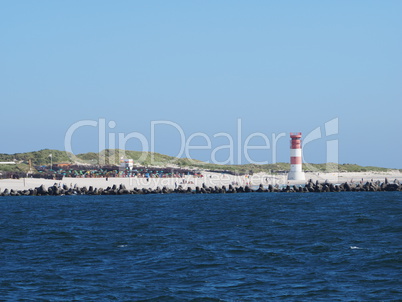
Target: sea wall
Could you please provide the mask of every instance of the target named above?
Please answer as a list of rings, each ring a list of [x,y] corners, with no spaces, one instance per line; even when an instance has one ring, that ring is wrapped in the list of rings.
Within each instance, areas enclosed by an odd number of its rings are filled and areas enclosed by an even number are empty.
[[[384,182],[377,181],[373,182],[359,183],[358,184],[345,182],[340,184],[334,184],[327,182],[321,183],[310,180],[303,186],[289,185],[280,187],[276,185],[263,186],[261,183],[257,189],[247,186],[222,186],[208,187],[204,185],[200,187],[198,185],[194,190],[190,187],[186,188],[180,185],[176,189],[172,189],[165,187],[135,189],[127,189],[124,184],[110,186],[106,188],[94,188],[93,186],[85,187],[87,186],[80,187],[76,186],[72,187],[65,185],[59,185],[55,184],[47,188],[43,185],[33,189],[17,190],[10,190],[6,189],[0,193],[0,196],[50,196],[73,195],[116,195],[139,194],[168,194],[172,193],[191,194],[214,194],[247,193],[269,192],[288,193],[313,193],[336,192],[368,192],[391,191],[402,191],[402,186],[396,178],[391,184],[386,178]]]

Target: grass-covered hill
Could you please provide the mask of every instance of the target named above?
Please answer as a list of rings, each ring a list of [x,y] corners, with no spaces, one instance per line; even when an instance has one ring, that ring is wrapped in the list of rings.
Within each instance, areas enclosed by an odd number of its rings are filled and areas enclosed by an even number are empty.
[[[37,166],[50,165],[52,159],[52,164],[63,163],[97,165],[118,165],[121,157],[133,159],[136,164],[144,166],[160,166],[175,165],[181,167],[187,167],[197,169],[202,169],[216,171],[228,171],[240,173],[248,173],[269,172],[274,173],[286,171],[290,169],[289,163],[279,163],[263,165],[248,164],[242,165],[222,165],[206,163],[201,161],[184,158],[177,158],[157,153],[133,151],[127,151],[116,149],[107,149],[97,153],[92,152],[74,155],[64,151],[46,149],[38,151],[10,154],[0,154],[0,162],[15,162],[15,165],[0,165],[0,171],[14,171],[25,172],[29,170],[29,160],[31,160],[33,166]],[[369,166],[365,167],[354,164],[304,164],[302,168],[306,171],[330,172],[334,171],[347,172],[365,172],[370,171],[385,172],[391,169]]]

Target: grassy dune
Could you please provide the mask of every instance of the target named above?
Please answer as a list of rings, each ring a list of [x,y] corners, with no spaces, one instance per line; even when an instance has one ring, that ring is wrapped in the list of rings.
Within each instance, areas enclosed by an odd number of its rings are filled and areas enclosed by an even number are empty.
[[[118,165],[121,157],[133,159],[135,163],[145,166],[159,166],[176,165],[180,167],[185,167],[217,171],[230,171],[240,173],[252,173],[265,172],[276,173],[290,170],[290,163],[280,163],[261,165],[250,164],[240,165],[222,165],[207,163],[201,161],[185,158],[177,158],[158,153],[131,151],[127,151],[116,149],[107,149],[97,153],[92,152],[74,155],[64,151],[45,149],[39,151],[11,154],[0,154],[0,162],[9,161],[15,161],[17,165],[0,165],[0,171],[28,171],[29,167],[28,162],[30,158],[33,166],[50,165],[51,159],[49,155],[52,154],[52,163],[59,163],[88,164],[94,165],[101,164],[107,164]],[[304,171],[331,172],[337,171],[342,172],[365,172],[369,171],[382,172],[390,171],[391,169],[369,166],[361,166],[354,164],[341,164],[330,163],[326,164],[303,164]]]

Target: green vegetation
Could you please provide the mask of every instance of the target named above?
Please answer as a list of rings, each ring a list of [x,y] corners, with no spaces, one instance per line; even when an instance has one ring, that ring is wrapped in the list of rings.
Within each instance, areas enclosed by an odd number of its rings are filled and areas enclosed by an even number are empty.
[[[361,166],[354,164],[341,164],[343,165],[339,165],[339,172],[386,172],[392,170],[392,169],[383,168],[379,167],[367,166]]]
[[[0,164],[0,171],[3,172],[23,172],[25,173],[29,171],[29,166],[28,164],[20,163],[22,164],[10,165],[4,165]]]
[[[10,161],[14,161],[17,163],[23,162],[27,164],[30,158],[32,161],[32,165],[50,165],[51,160],[50,155],[52,153],[52,159],[53,163],[59,162],[63,162],[72,163],[72,161],[68,155],[68,153],[64,151],[55,150],[47,149],[43,149],[43,150],[31,152],[24,153],[6,154],[0,154],[0,162]]]
[[[93,161],[97,162],[98,160],[99,155],[98,153],[90,152],[89,153],[79,154],[75,157],[79,160],[86,161],[90,162]]]
[[[303,164],[303,167],[304,171],[325,172],[387,172],[391,170],[393,169],[391,169],[379,167],[367,166],[362,166],[355,164],[344,164],[329,163],[325,164]]]
[[[119,165],[121,157],[133,159],[136,164],[147,166],[159,166],[176,165],[183,168],[184,167],[217,171],[228,171],[241,174],[248,174],[261,172],[272,173],[278,173],[287,171],[291,168],[289,163],[280,163],[261,165],[252,164],[238,165],[223,165],[213,164],[186,158],[177,158],[157,153],[133,151],[128,151],[116,149],[106,149],[99,153],[90,152],[76,155],[70,154],[64,151],[46,149],[38,151],[12,154],[0,154],[0,161],[13,161],[17,163],[16,165],[0,165],[0,171],[29,171],[28,161],[31,159],[33,166],[50,165],[51,160],[49,155],[52,154],[52,158],[53,164],[60,163],[85,164],[95,165],[99,164],[112,165]],[[386,168],[368,166],[366,167],[353,164],[339,164],[334,163],[320,164],[310,164],[304,163],[302,168],[306,171],[323,172],[365,172],[369,171],[380,172],[385,172],[391,170]]]

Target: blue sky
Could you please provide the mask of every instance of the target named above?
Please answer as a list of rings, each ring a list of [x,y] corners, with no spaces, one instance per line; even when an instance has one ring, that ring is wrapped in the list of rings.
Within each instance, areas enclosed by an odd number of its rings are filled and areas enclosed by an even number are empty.
[[[276,161],[289,161],[289,131],[300,131],[306,135],[320,126],[323,137],[305,146],[304,154],[307,161],[315,163],[326,162],[327,141],[338,140],[339,162],[402,168],[401,152],[402,42],[402,1],[184,1],[1,1],[0,6],[0,98],[1,104],[0,153],[14,153],[50,148],[64,150],[65,133],[75,123],[84,120],[115,122],[115,127],[106,129],[107,135],[111,134],[139,132],[150,141],[151,121],[169,120],[180,126],[187,140],[195,132],[203,133],[211,139],[213,148],[228,143],[227,139],[213,135],[224,132],[232,136],[237,150],[238,142],[238,118],[242,124],[242,146],[248,135],[258,132],[271,139],[272,135],[287,134],[277,142]],[[181,142],[178,129],[161,124],[155,131],[155,151],[176,156]],[[74,133],[72,145],[74,153],[98,151],[98,128],[84,127]],[[255,161],[273,161],[271,140],[271,150],[252,150],[250,157]],[[324,124],[338,117],[339,131],[330,137],[325,137]],[[194,158],[211,161],[211,150],[194,150],[189,154]],[[126,145],[127,149],[141,148],[138,140],[132,139]],[[223,161],[229,157],[224,149],[214,154]],[[264,145],[262,137],[254,137],[251,145]],[[205,144],[205,140],[197,136],[191,144]],[[242,153],[241,163],[248,162]]]

